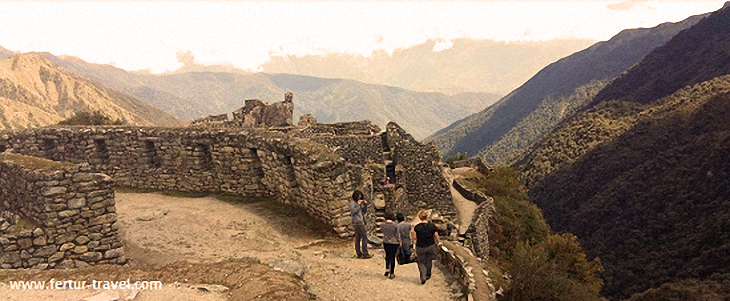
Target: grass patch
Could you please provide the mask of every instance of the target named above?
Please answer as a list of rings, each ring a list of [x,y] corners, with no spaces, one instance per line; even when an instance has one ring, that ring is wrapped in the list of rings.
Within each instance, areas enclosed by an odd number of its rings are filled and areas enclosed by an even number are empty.
[[[13,226],[13,230],[9,233],[15,235],[20,235],[21,231],[26,230],[34,230],[41,227],[41,225],[34,219],[30,217],[22,216],[17,221]]]
[[[0,153],[0,160],[4,161],[8,160],[18,164],[23,167],[31,170],[42,171],[47,171],[58,170],[73,166],[74,164],[70,162],[64,162],[54,161],[42,158],[10,153]]]
[[[504,272],[501,266],[503,264],[492,258],[489,258],[488,261],[482,263],[482,268],[487,271],[488,271],[490,278],[495,286],[495,290],[501,287],[505,290],[508,290],[510,284],[503,278]]]

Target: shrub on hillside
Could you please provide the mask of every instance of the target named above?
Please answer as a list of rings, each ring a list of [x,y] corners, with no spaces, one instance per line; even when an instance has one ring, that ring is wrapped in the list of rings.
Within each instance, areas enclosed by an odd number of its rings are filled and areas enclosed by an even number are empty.
[[[507,292],[504,300],[596,300],[600,300],[599,294],[602,287],[602,281],[595,275],[602,270],[602,265],[597,258],[592,261],[588,261],[576,237],[571,234],[553,234],[548,236],[546,240],[533,245],[525,242],[520,242],[510,258],[509,269],[513,278],[511,286]]]
[[[460,152],[455,155],[451,156],[446,159],[446,163],[451,167],[453,168],[453,163],[459,161],[464,160],[469,158],[467,153],[463,152]]]
[[[481,192],[493,198],[497,216],[495,225],[490,223],[490,253],[493,260],[506,269],[512,276],[512,282],[505,295],[505,300],[600,300],[599,293],[604,283],[596,276],[603,268],[598,258],[588,262],[584,252],[576,237],[571,234],[553,234],[550,228],[545,221],[539,208],[528,200],[526,188],[520,181],[515,171],[507,167],[499,166],[487,177],[480,177],[470,179]]]
[[[81,111],[79,112],[75,112],[73,116],[58,123],[60,125],[120,125],[124,123],[121,119],[113,120],[109,117],[104,114],[100,111],[95,111],[91,112],[85,111]]]

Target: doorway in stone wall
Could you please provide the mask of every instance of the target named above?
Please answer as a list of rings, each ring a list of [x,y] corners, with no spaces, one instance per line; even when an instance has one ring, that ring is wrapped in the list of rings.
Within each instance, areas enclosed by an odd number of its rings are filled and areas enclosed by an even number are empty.
[[[264,177],[264,173],[261,159],[258,154],[258,150],[255,148],[250,148],[249,151],[249,158],[252,162],[252,166],[254,171],[254,173],[257,177],[262,178]]]
[[[98,159],[100,159],[102,164],[108,164],[109,155],[108,150],[107,144],[105,139],[94,139],[94,142],[96,150],[96,155]]]
[[[195,145],[193,155],[197,162],[198,161],[202,169],[206,171],[211,171],[213,168],[213,160],[212,153],[208,144],[199,143]]]
[[[293,188],[298,187],[298,184],[294,167],[293,162],[291,156],[286,156],[285,159],[285,163],[287,171],[287,179],[290,187]]]
[[[145,140],[144,144],[145,146],[144,153],[144,157],[146,157],[148,161],[148,165],[152,168],[157,168],[161,167],[161,162],[159,156],[158,156],[154,141],[150,140]]]

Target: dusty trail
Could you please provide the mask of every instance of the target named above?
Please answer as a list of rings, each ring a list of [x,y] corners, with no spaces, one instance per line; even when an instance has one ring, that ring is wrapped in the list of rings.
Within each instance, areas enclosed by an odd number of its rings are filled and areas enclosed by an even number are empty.
[[[449,184],[450,189],[454,203],[458,211],[460,224],[460,234],[465,234],[472,220],[474,211],[478,206],[476,203],[465,198],[453,187],[453,180],[459,177],[464,172],[472,168],[463,168],[451,169],[447,167],[443,169],[444,176]]]
[[[355,259],[351,240],[345,241],[308,229],[295,218],[286,218],[282,212],[262,201],[249,203],[229,203],[212,197],[190,198],[169,196],[157,193],[116,193],[117,211],[129,264],[125,267],[107,266],[82,270],[29,272],[23,271],[0,272],[0,300],[242,300],[306,300],[311,298],[299,288],[305,287],[320,300],[451,300],[456,288],[445,276],[438,263],[434,262],[433,277],[424,285],[420,284],[416,263],[397,267],[394,280],[384,277],[384,253],[382,249],[371,249],[372,259]],[[59,291],[9,290],[7,280],[86,279],[131,280],[150,279],[162,279],[164,286],[162,290],[65,290]],[[200,288],[200,284],[221,284],[227,287],[226,291],[219,292],[209,287]],[[286,273],[292,273],[304,278],[303,283]],[[262,265],[249,260],[261,261]]]
[[[245,203],[227,203],[211,197],[195,198],[176,198],[154,193],[146,194],[117,193],[117,206],[125,240],[140,248],[141,253],[165,254],[170,258],[146,259],[163,263],[173,258],[184,259],[191,262],[247,258],[255,258],[276,268],[302,276],[311,291],[322,300],[450,300],[451,290],[441,269],[435,269],[433,277],[426,285],[421,285],[418,276],[417,265],[396,266],[396,279],[390,280],[384,277],[384,253],[382,249],[373,250],[374,257],[366,260],[353,258],[354,252],[351,242],[327,237],[302,227],[294,218],[287,219],[269,209],[265,202]]]

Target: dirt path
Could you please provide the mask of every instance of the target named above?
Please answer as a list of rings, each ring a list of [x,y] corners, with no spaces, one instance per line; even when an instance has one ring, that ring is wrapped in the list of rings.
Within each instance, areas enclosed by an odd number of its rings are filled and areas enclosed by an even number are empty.
[[[443,173],[447,181],[448,181],[453,200],[459,214],[459,219],[461,223],[459,228],[460,234],[464,234],[467,230],[470,224],[475,210],[478,206],[476,203],[465,198],[453,187],[453,180],[462,174],[461,173],[470,168],[463,168],[451,169],[447,167],[443,169]]]
[[[94,267],[84,270],[18,271],[0,272],[0,300],[254,300],[307,300],[314,294],[321,300],[451,300],[456,288],[435,262],[432,279],[421,286],[416,264],[397,266],[394,280],[384,277],[384,253],[382,249],[371,249],[372,259],[355,259],[351,241],[338,239],[309,229],[294,217],[287,217],[265,202],[240,203],[225,202],[212,197],[190,198],[169,196],[157,193],[116,193],[117,211],[129,264],[124,267],[114,266]],[[155,279],[163,281],[163,289],[134,291],[76,290],[51,291],[9,290],[8,280],[47,280],[51,278],[60,279],[136,280]],[[225,290],[201,288],[200,284],[220,284]],[[305,283],[290,275],[295,274],[303,278]]]
[[[384,253],[382,249],[373,250],[374,257],[366,260],[354,258],[354,250],[349,241],[326,237],[303,227],[293,218],[284,218],[268,208],[266,202],[244,203],[227,203],[210,197],[196,198],[174,198],[155,193],[145,194],[117,193],[117,206],[125,240],[141,250],[132,252],[155,253],[152,257],[132,255],[148,262],[164,263],[175,258],[190,261],[218,261],[230,259],[254,258],[277,269],[296,274],[303,277],[311,293],[316,294],[320,300],[449,300],[452,291],[441,269],[435,269],[432,279],[425,285],[420,284],[416,264],[396,267],[396,279],[390,280],[384,277]],[[159,257],[163,253],[168,257]]]

